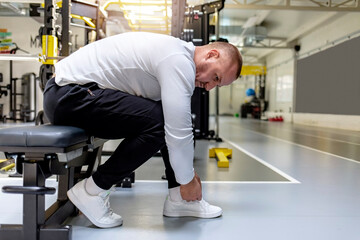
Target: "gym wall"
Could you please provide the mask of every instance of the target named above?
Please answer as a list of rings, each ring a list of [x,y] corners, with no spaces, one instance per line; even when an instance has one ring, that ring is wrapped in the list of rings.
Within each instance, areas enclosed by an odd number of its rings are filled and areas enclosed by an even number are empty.
[[[13,34],[10,37],[18,46],[31,54],[36,54],[41,53],[41,47],[36,44],[31,44],[31,38],[35,39],[38,34],[38,30],[42,24],[33,19],[28,17],[0,17],[0,28],[6,29]],[[21,78],[23,74],[32,72],[38,75],[39,70],[41,63],[34,61],[13,61],[13,78]],[[3,81],[0,85],[4,86],[10,83],[10,61],[0,61],[0,72],[3,73]],[[4,110],[3,114],[9,116],[10,102],[10,95],[4,96],[0,99],[0,103],[4,105]],[[42,96],[40,88],[37,88],[38,95],[37,97],[37,109],[42,109]],[[17,91],[21,92],[21,84],[20,81],[17,85]],[[22,55],[26,53],[21,51],[19,51],[16,53]],[[18,103],[20,103],[21,96],[19,96]]]
[[[43,52],[39,41],[34,40],[39,33],[39,28],[43,24],[30,17],[0,17],[0,28],[6,29],[13,34],[9,37],[21,48],[27,51],[31,54],[40,54]],[[13,78],[21,78],[23,74],[34,72],[38,77],[41,63],[36,61],[13,61]],[[72,27],[70,29],[73,34],[72,43],[74,48],[84,46],[84,29]],[[3,81],[0,85],[6,85],[10,83],[10,61],[0,61],[0,72],[3,73]],[[9,115],[10,98],[9,95],[0,98],[0,104],[4,104],[4,115]],[[42,92],[39,86],[37,89],[37,109],[42,109],[43,101]],[[21,92],[21,84],[18,82],[18,91]],[[26,54],[20,51],[16,54]],[[75,43],[75,35],[77,41]]]
[[[297,65],[296,87],[295,106],[295,112],[300,113],[338,114],[345,115],[360,115],[360,109],[359,105],[360,99],[360,36],[342,43],[326,50],[302,59],[298,60]]]

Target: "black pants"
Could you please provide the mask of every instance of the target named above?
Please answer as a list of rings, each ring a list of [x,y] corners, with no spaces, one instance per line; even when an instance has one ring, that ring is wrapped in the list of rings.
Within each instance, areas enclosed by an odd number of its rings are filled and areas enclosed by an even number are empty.
[[[44,110],[45,114],[51,123],[55,125],[64,125],[75,126],[83,129],[90,135],[105,139],[124,139],[119,145],[111,156],[103,165],[99,166],[97,170],[93,175],[93,179],[98,186],[104,189],[108,189],[113,185],[117,183],[127,176],[153,156],[157,151],[161,150],[162,155],[165,165],[165,171],[168,181],[169,188],[179,186],[175,179],[174,173],[169,161],[169,157],[164,136],[164,122],[161,102],[135,96],[116,90],[99,88],[96,83],[92,83],[84,85],[72,84],[60,87],[55,82],[54,78],[48,81],[44,93]]]

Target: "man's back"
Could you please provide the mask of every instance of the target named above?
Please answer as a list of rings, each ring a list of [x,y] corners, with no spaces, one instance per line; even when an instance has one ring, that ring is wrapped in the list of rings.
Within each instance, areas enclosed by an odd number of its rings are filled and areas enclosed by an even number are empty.
[[[160,100],[161,96],[158,75],[158,67],[161,62],[176,54],[182,64],[187,64],[194,65],[193,61],[194,47],[191,43],[186,43],[170,36],[150,33],[135,33],[125,33],[106,38],[88,45],[80,49],[65,59],[55,65],[56,71],[56,83],[61,86],[71,83],[84,84],[90,82],[97,82],[99,87],[120,90],[134,95],[156,100]],[[182,67],[177,64],[174,66],[169,66],[169,70],[175,70],[170,68]],[[193,70],[195,75],[195,67],[193,66]],[[187,79],[191,81],[194,79]]]

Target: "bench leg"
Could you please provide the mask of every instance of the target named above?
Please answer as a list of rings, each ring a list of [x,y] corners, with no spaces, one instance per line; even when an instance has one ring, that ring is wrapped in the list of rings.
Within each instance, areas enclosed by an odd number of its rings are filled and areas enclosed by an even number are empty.
[[[57,201],[45,212],[45,194],[23,194],[23,225],[10,225],[0,224],[0,239],[3,240],[40,240],[46,240],[50,239],[57,240],[64,240],[71,239],[72,231],[71,226],[61,226],[61,223],[76,210],[71,201]],[[34,187],[34,186],[45,187],[45,181],[48,176],[45,170],[41,168],[40,164],[36,163],[23,162],[23,186]],[[64,198],[64,194],[66,194],[66,186],[73,184],[74,171],[71,167],[65,176],[61,178],[62,185],[59,198]]]
[[[43,225],[45,221],[45,195],[31,194],[23,194],[23,234],[26,239],[33,240],[37,240],[39,237],[39,226]],[[45,187],[45,178],[44,174],[37,163],[31,163],[23,162],[23,186],[36,186]]]

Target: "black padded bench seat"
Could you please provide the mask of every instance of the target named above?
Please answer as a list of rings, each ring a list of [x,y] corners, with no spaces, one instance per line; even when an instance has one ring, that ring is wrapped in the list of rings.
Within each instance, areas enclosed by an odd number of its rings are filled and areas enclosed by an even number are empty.
[[[83,129],[69,126],[43,125],[38,126],[20,127],[15,127],[0,129],[0,151],[14,152],[43,152],[45,147],[50,152],[62,152],[72,150],[68,148],[78,148],[86,145],[89,138]]]
[[[87,135],[83,129],[69,126],[42,125],[38,126],[13,127],[0,129],[0,151],[5,152],[7,156],[10,156],[16,159],[16,170],[23,175],[23,186],[4,186],[1,190],[5,193],[12,193],[23,194],[23,225],[18,225],[0,224],[0,240],[16,240],[20,239],[27,240],[70,240],[72,235],[72,228],[63,224],[68,217],[76,213],[76,209],[72,203],[68,200],[66,193],[78,180],[91,176],[100,161],[102,147],[106,140],[92,137]],[[52,206],[45,210],[45,194],[53,194],[56,192],[55,188],[45,187],[45,180],[52,175],[58,175],[57,201]],[[87,170],[83,171],[83,166],[87,166]]]

